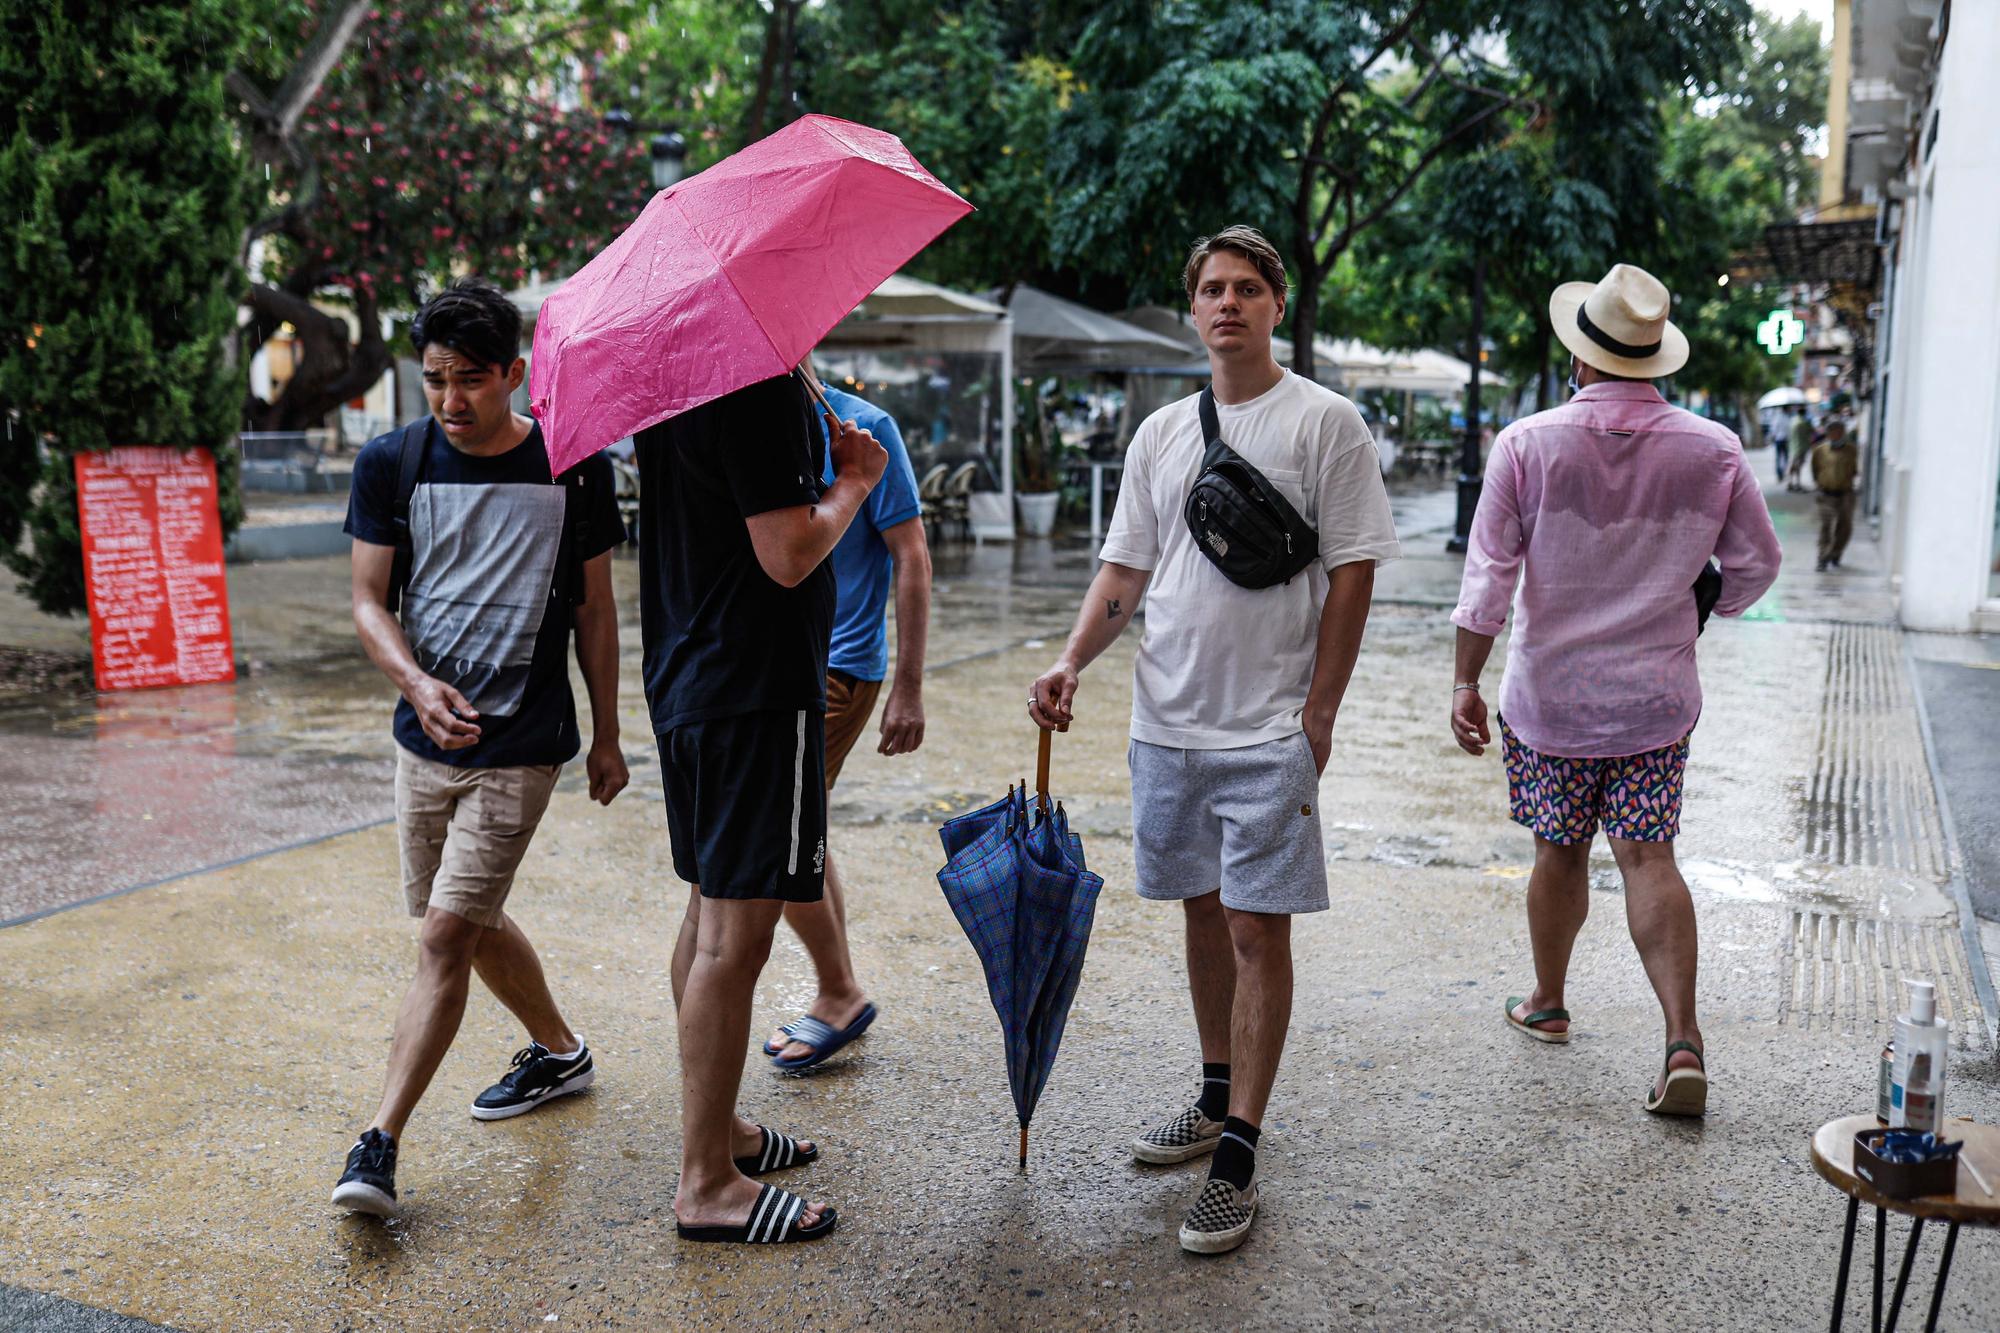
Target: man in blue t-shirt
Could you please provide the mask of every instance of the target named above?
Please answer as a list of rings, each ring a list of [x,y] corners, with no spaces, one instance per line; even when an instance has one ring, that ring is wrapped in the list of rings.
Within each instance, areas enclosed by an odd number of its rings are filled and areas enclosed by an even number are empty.
[[[470,1106],[476,1120],[521,1115],[593,1082],[593,1057],[555,1005],[534,947],[503,907],[561,768],[581,747],[567,663],[572,627],[594,727],[586,763],[591,798],[607,805],[628,782],[616,714],[618,649],[609,552],[625,539],[608,461],[598,455],[553,478],[538,423],[513,412],[508,399],[522,381],[521,316],[507,296],[488,284],[461,280],[426,304],[411,327],[431,416],[370,442],[356,459],[346,529],[353,539],[352,602],[357,631],[371,660],[398,687],[396,811],[406,906],[422,922],[417,971],[396,1020],[382,1102],[348,1158],[332,1202],[356,1212],[395,1216],[394,1170],[403,1127],[457,1033],[473,971],[525,1026],[529,1041],[506,1074]]]
[[[887,413],[862,398],[829,386],[824,391],[834,412],[871,433],[889,454],[884,474],[832,555],[837,594],[825,689],[825,788],[830,794],[844,760],[866,726],[888,671],[886,613],[893,586],[897,623],[896,668],[880,724],[879,753],[891,756],[915,751],[922,743],[925,724],[921,691],[927,631],[931,569],[913,467],[896,423]],[[824,871],[825,896],[818,901],[788,903],[784,914],[813,959],[819,990],[804,1016],[774,1032],[765,1048],[779,1070],[796,1071],[817,1066],[865,1031],[877,1014],[856,979],[846,936],[845,889],[829,852]],[[832,482],[830,458],[822,480]]]

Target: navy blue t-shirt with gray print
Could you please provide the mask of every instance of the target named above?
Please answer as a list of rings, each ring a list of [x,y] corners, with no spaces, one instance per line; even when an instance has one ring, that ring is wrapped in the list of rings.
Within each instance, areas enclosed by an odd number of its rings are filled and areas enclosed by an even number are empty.
[[[469,748],[446,751],[431,743],[408,700],[399,700],[392,725],[397,744],[419,757],[462,769],[563,764],[581,748],[568,664],[571,623],[570,592],[558,582],[572,554],[563,547],[575,539],[565,518],[565,487],[554,484],[539,424],[512,450],[493,457],[468,456],[452,446],[432,419],[424,431],[426,452],[409,509],[413,564],[401,604],[401,623],[416,661],[425,672],[459,690],[479,715],[480,739]],[[356,458],[345,532],[362,541],[392,547],[402,429],[370,441]],[[625,539],[609,462],[600,454],[576,466],[588,470],[581,494],[588,496],[579,563],[614,548]]]

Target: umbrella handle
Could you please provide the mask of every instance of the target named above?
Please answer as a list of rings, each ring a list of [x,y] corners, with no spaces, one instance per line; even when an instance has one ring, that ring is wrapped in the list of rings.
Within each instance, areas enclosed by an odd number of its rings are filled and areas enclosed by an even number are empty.
[[[1037,767],[1036,791],[1042,799],[1045,810],[1049,804],[1049,778],[1052,744],[1052,732],[1044,728],[1040,732]],[[1055,730],[1067,732],[1067,723],[1061,723]]]
[[[815,374],[807,364],[803,363],[796,369],[808,392],[824,415],[830,431],[837,433],[842,429],[842,422],[838,415],[831,407]]]

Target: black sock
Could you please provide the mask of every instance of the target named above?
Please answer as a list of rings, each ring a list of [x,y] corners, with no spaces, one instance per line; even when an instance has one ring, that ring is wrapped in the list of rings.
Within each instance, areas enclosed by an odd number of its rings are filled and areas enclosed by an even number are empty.
[[[1230,1089],[1230,1065],[1226,1063],[1204,1063],[1202,1067],[1203,1073],[1203,1087],[1196,1104],[1202,1115],[1211,1121],[1222,1121],[1226,1118]]]
[[[1232,1115],[1225,1120],[1222,1139],[1213,1157],[1210,1178],[1226,1180],[1239,1190],[1247,1189],[1255,1173],[1255,1151],[1261,1130]]]

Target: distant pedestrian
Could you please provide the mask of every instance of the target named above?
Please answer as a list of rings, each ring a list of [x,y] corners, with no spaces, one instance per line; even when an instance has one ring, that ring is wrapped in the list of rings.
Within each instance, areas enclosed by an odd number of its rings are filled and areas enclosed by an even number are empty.
[[[1816,570],[1821,571],[1839,567],[1852,532],[1858,474],[1858,452],[1851,443],[1845,422],[1837,419],[1828,426],[1826,439],[1811,449],[1809,456],[1809,466],[1817,492],[1816,499],[1819,515],[1819,529]]]
[[[1813,431],[1807,409],[1801,405],[1796,410],[1784,445],[1780,447],[1777,459],[1777,477],[1788,490],[1799,490],[1798,473],[1813,443]]]
[[[1472,529],[1460,601],[1450,730],[1461,749],[1478,756],[1491,741],[1480,675],[1519,592],[1499,719],[1512,818],[1534,832],[1536,856],[1526,898],[1537,980],[1527,996],[1507,999],[1505,1022],[1538,1042],[1567,1043],[1571,1027],[1564,991],[1571,951],[1589,909],[1588,850],[1601,823],[1624,880],[1628,926],[1665,1015],[1666,1065],[1644,1098],[1647,1111],[1699,1116],[1707,1104],[1704,1047],[1695,1012],[1697,932],[1692,900],[1674,861],[1690,735],[1703,703],[1694,654],[1699,621],[1692,586],[1713,555],[1722,569],[1719,615],[1740,615],[1775,580],[1781,551],[1765,503],[1735,435],[1717,423],[1667,405],[1651,382],[1685,364],[1688,340],[1670,321],[1668,289],[1642,269],[1619,263],[1600,283],[1567,282],[1549,300],[1554,332],[1570,352],[1580,392],[1566,405],[1516,421],[1497,441]]]
[[[1164,407],[1144,420],[1131,443],[1102,561],[1061,656],[1031,687],[1029,716],[1045,730],[1071,721],[1080,673],[1116,639],[1146,596],[1147,624],[1134,667],[1130,759],[1138,891],[1143,898],[1182,903],[1190,987],[1203,1069],[1199,1096],[1135,1139],[1132,1152],[1143,1163],[1177,1163],[1213,1151],[1209,1177],[1189,1204],[1178,1232],[1183,1249],[1209,1253],[1232,1250],[1246,1239],[1258,1205],[1257,1146],[1292,1013],[1291,915],[1329,907],[1318,788],[1331,753],[1334,724],[1364,635],[1377,563],[1400,555],[1372,436],[1352,402],[1277,365],[1270,344],[1287,302],[1285,264],[1260,232],[1236,225],[1196,243],[1183,272],[1193,325],[1207,348],[1213,388]],[[1289,577],[1242,585],[1216,562],[1250,542],[1248,533],[1211,525],[1198,537],[1187,504],[1217,434],[1287,505],[1306,530],[1269,549],[1297,554]],[[1148,1046],[1160,1046],[1159,1024],[1133,1029]]]
[[[504,905],[563,765],[581,743],[567,664],[572,626],[593,717],[586,767],[590,797],[606,805],[628,784],[616,712],[618,653],[610,551],[624,540],[608,461],[597,456],[553,478],[538,424],[508,406],[523,377],[519,311],[498,288],[462,280],[425,304],[411,328],[431,415],[370,442],[356,459],[346,529],[353,540],[352,601],[357,630],[368,655],[402,693],[392,723],[397,747],[396,812],[405,901],[421,922],[416,973],[397,1017],[382,1102],[348,1159],[332,1201],[357,1212],[394,1216],[396,1157],[407,1120],[458,1032],[473,971],[526,1028],[528,1041],[504,1076],[472,1102],[472,1117],[487,1121],[519,1115],[592,1083],[592,1053],[555,1006],[534,948]]]
[[[837,595],[826,682],[824,785],[829,795],[847,756],[868,723],[889,668],[886,617],[893,593],[897,630],[896,665],[880,727],[878,753],[891,756],[915,752],[925,739],[922,681],[928,622],[931,566],[914,471],[896,422],[884,411],[856,395],[826,385],[825,396],[836,414],[870,432],[889,456],[881,480],[835,548],[832,559]],[[780,1028],[764,1046],[777,1068],[793,1073],[817,1066],[865,1032],[878,1014],[856,979],[846,931],[845,891],[830,848],[825,862],[824,895],[819,901],[786,903],[784,915],[806,947],[815,969],[818,991],[803,1017]],[[822,482],[834,482],[830,452]]]
[[[882,475],[888,456],[866,429],[840,424],[827,448],[799,372],[756,382],[639,432],[641,596],[646,692],[660,755],[673,870],[691,889],[671,964],[681,1063],[682,1161],[672,1207],[681,1239],[778,1244],[822,1238],[838,1221],[833,1208],[750,1178],[817,1160],[819,1145],[759,1126],[736,1113],[756,985],[785,906],[822,897],[826,824],[824,725],[829,643],[837,595],[830,556]],[[833,480],[822,482],[830,452]]]

